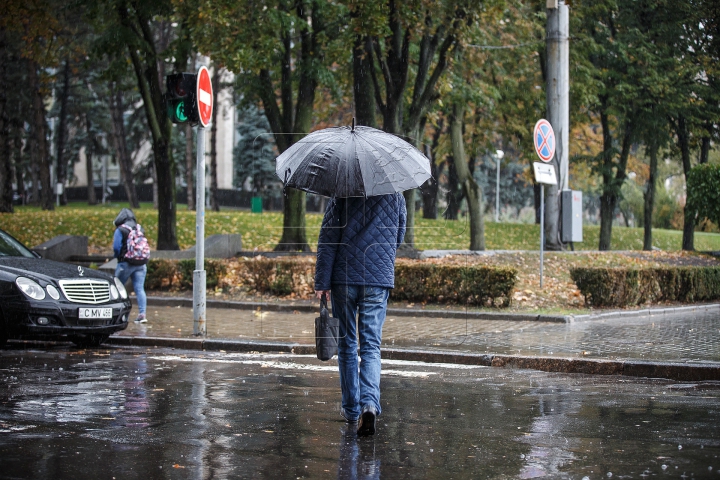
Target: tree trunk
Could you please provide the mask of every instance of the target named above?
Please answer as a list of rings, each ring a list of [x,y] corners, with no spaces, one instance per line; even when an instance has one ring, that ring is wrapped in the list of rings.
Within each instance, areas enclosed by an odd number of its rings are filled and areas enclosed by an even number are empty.
[[[643,220],[644,226],[643,250],[652,251],[652,220],[657,179],[658,143],[655,137],[650,141],[649,150],[650,163],[649,166],[649,175],[644,196],[644,216]]]
[[[138,41],[142,42],[144,49],[138,49],[132,44],[128,44],[128,52],[136,78],[139,91],[142,97],[148,126],[152,134],[154,162],[157,190],[158,226],[157,250],[178,250],[176,227],[175,170],[169,147],[172,134],[172,125],[165,112],[160,84],[160,74],[158,64],[162,63],[155,50],[155,40],[149,18],[144,17],[145,11],[135,8],[132,14],[128,9],[128,4],[120,3],[117,7],[121,22],[130,32],[135,32]],[[129,16],[133,14],[138,23],[136,25]]]
[[[12,186],[13,180],[12,157],[12,138],[8,126],[8,120],[3,107],[0,116],[0,212],[5,213],[13,213],[14,209],[13,204],[13,190]]]
[[[217,113],[219,109],[217,101],[220,82],[219,81],[220,72],[216,71],[212,78],[213,98],[213,109],[211,118],[210,141],[210,181],[209,198],[211,210],[216,212],[220,210],[217,197],[218,191],[217,164]]]
[[[679,115],[677,123],[677,128],[678,144],[680,150],[685,180],[687,181],[687,176],[692,168],[690,156],[689,134],[686,120],[683,115]],[[687,201],[683,210],[684,214],[682,246],[682,250],[686,250],[690,251],[694,250],[694,241],[695,213],[689,210]]]
[[[603,192],[600,198],[600,216],[601,220],[599,246],[599,251],[611,250],[612,223],[620,194],[620,190],[626,177],[626,169],[631,145],[633,120],[630,118],[626,119],[622,136],[622,146],[617,165],[613,161],[612,135],[607,109],[603,108],[600,114],[601,120],[603,140],[602,166]]]
[[[446,197],[447,206],[443,216],[445,220],[458,220],[458,213],[461,200],[461,195],[457,192],[461,188],[459,182],[454,159],[451,154],[446,160],[448,171],[447,175],[448,181]]]
[[[86,114],[85,121],[87,139],[85,147],[86,167],[88,201],[88,205],[97,205],[97,200],[94,184],[93,167],[94,140],[92,137],[90,120]]]
[[[430,219],[437,219],[437,198],[439,190],[439,169],[434,160],[434,152],[436,152],[439,145],[439,141],[443,128],[443,123],[441,118],[434,133],[433,138],[432,145],[425,148],[425,153],[430,161],[431,172],[432,178],[427,181],[421,189],[423,200],[423,218]]]
[[[353,51],[353,79],[354,109],[357,124],[377,128],[376,120],[375,93],[370,69],[373,68],[372,57],[372,47],[369,37],[364,37],[360,35],[356,35]]]
[[[127,146],[123,115],[124,109],[124,105],[121,91],[110,84],[110,97],[109,101],[111,117],[113,144],[120,170],[122,180],[129,203],[131,207],[136,209],[140,207],[133,178],[132,167],[132,160]]]
[[[30,59],[27,63],[28,67],[28,78],[30,90],[33,98],[33,123],[32,127],[33,133],[31,154],[33,158],[32,162],[36,169],[37,180],[40,205],[43,210],[54,210],[54,206],[50,174],[50,168],[48,146],[46,134],[45,109],[40,83],[37,72],[37,64]]]
[[[423,205],[423,218],[428,219],[437,219],[437,197],[439,189],[437,178],[438,178],[438,170],[437,166],[432,159],[432,148],[426,144],[425,153],[430,161],[431,174],[431,178],[426,181],[420,188]]]
[[[455,166],[458,174],[458,179],[462,185],[464,194],[467,199],[469,216],[470,216],[470,250],[485,250],[484,225],[482,202],[482,192],[479,186],[470,173],[465,154],[463,136],[464,106],[457,103],[454,104],[450,124],[452,149]]]
[[[13,143],[11,131],[10,119],[7,109],[7,92],[5,81],[7,77],[7,63],[6,58],[0,58],[0,91],[0,212],[7,213],[12,213],[13,209],[12,198],[13,194],[12,189],[12,155]],[[3,32],[0,31],[0,39],[4,40]],[[4,49],[5,45],[0,42],[0,48]]]
[[[152,189],[153,207],[155,210],[159,210],[158,185],[158,178],[155,164],[153,162],[149,165],[150,175],[153,182],[152,185]]]
[[[66,59],[63,71],[63,84],[60,96],[60,108],[58,126],[56,133],[57,137],[56,149],[57,167],[57,183],[65,184],[67,177],[67,161],[64,154],[65,152],[67,121],[67,106],[69,97],[70,81],[70,69],[69,60]],[[66,195],[63,194],[60,202],[63,206],[67,204]]]
[[[193,173],[195,169],[195,162],[193,146],[193,129],[191,123],[185,123],[185,155],[186,177],[186,182],[187,186],[186,190],[188,210],[192,211],[195,210],[194,179]]]
[[[705,125],[706,134],[702,137],[701,141],[701,145],[699,159],[699,164],[704,164],[708,163],[709,159],[709,154],[711,143],[711,137],[713,126],[711,122],[707,122]]]
[[[318,81],[312,67],[313,62],[319,59],[321,51],[317,44],[316,33],[323,30],[321,19],[316,16],[317,11],[313,10],[310,17],[313,32],[308,29],[302,30],[300,34],[300,57],[298,61],[299,79],[297,90],[297,100],[294,111],[294,122],[292,140],[291,145],[307,135],[312,126],[312,119],[314,108],[314,102]],[[305,216],[306,210],[306,193],[298,190],[286,188],[283,209],[283,232],[280,241],[274,251],[296,251],[311,252],[307,239]],[[292,108],[291,87],[291,79],[289,75],[283,75],[283,112],[286,124],[288,117],[287,112]],[[272,102],[264,103],[266,114],[270,113],[278,125],[278,109],[273,95]],[[299,4],[297,8],[297,16],[303,20],[309,17],[304,5]],[[274,122],[268,116],[271,126]],[[276,142],[280,150],[280,142]]]
[[[15,152],[14,171],[18,194],[22,200],[22,204],[25,205],[27,192],[26,192],[24,179],[22,162],[23,154],[23,144],[20,132],[17,132],[14,139],[14,148]]]

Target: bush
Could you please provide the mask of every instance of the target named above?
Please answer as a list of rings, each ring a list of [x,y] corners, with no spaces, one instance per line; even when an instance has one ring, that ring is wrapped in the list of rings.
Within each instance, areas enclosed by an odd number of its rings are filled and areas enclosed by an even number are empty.
[[[224,277],[227,271],[225,264],[219,260],[206,258],[204,261],[204,266],[206,273],[206,289],[213,289],[217,287],[222,277]],[[192,289],[193,283],[193,278],[195,267],[195,259],[185,259],[177,262],[177,267],[179,275],[179,286],[183,289]]]
[[[175,282],[175,278],[178,272],[176,261],[165,259],[150,259],[147,265],[147,273],[145,281],[145,288],[149,290],[168,290],[172,288]]]
[[[575,268],[570,271],[571,276],[585,298],[586,305],[600,307],[621,307],[666,301],[687,302],[709,301],[720,299],[720,267],[668,267],[666,268],[630,269],[622,268]]]
[[[391,298],[399,300],[439,303],[454,303],[476,305],[497,305],[499,300],[499,306],[506,307],[510,305],[514,288],[517,281],[517,271],[513,269],[471,266],[473,267],[416,263],[414,264],[398,264],[395,268],[395,288],[391,294]]]
[[[509,306],[517,279],[517,273],[515,269],[471,266],[443,265],[414,262],[395,265],[395,288],[391,293],[391,298],[398,300],[437,303],[451,303],[477,305]],[[314,290],[315,259],[279,259],[257,257],[250,259],[236,260],[225,262],[219,260],[205,259],[207,288],[215,288],[227,274],[229,264],[230,274],[241,287],[261,294],[310,296]],[[190,289],[192,284],[195,260],[176,260],[152,259],[149,264],[146,286],[149,290]]]
[[[314,263],[299,261],[262,258],[258,257],[241,263],[247,268],[250,279],[252,289],[259,293],[268,293],[283,296],[293,293],[300,295],[306,294],[313,291],[314,285]]]

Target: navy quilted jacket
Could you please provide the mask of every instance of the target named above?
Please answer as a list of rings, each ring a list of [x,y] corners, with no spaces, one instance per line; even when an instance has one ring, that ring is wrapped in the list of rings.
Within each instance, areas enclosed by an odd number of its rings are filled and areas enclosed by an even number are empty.
[[[369,197],[333,198],[329,203],[326,209],[319,237],[315,278],[315,290],[330,290],[332,285],[353,285],[374,286],[394,288],[394,267],[397,248],[402,243],[405,233],[407,213],[404,197],[401,193]]]

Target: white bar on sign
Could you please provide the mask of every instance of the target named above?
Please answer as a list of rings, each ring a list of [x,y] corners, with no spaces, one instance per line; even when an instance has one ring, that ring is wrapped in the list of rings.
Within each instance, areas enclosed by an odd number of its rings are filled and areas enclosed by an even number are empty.
[[[545,184],[557,185],[557,180],[554,167],[552,165],[535,162],[533,165],[534,167],[535,178],[536,182],[540,183]]]
[[[199,89],[199,101],[207,105],[211,105],[212,103],[212,98],[210,94],[210,93],[205,90],[201,89]]]

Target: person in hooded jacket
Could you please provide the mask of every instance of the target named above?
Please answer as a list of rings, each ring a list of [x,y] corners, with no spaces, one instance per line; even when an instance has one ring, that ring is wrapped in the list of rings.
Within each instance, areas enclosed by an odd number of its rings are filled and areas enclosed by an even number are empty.
[[[368,197],[334,198],[329,202],[324,215],[318,242],[315,281],[316,296],[331,295],[332,313],[339,321],[338,358],[342,399],[340,412],[349,424],[357,424],[357,436],[374,435],[376,426],[376,417],[381,413],[380,396],[380,346],[390,290],[394,287],[394,268],[397,249],[404,239],[407,214],[405,199],[401,193]]]
[[[137,323],[147,323],[147,318],[146,314],[147,300],[144,288],[144,284],[147,272],[147,264],[137,265],[129,263],[125,257],[127,250],[127,241],[129,229],[126,227],[135,228],[137,224],[136,218],[133,212],[129,209],[123,208],[114,221],[116,228],[113,239],[113,247],[114,255],[118,260],[115,275],[124,285],[130,277],[132,282],[138,304],[139,314],[135,321]]]

